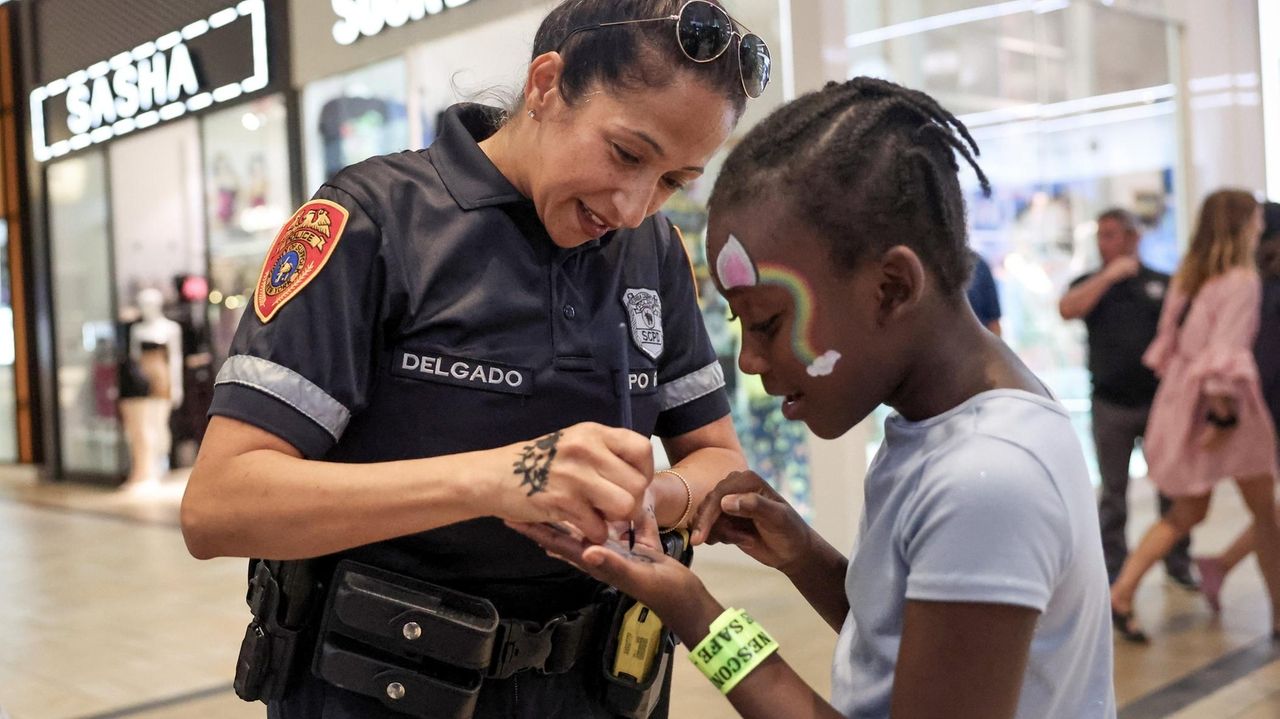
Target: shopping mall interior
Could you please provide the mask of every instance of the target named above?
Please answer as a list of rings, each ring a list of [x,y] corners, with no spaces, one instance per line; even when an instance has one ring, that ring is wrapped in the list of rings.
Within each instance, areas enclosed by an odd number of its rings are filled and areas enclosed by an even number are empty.
[[[0,0],[0,719],[233,718],[266,716],[263,704],[240,701],[233,686],[246,623],[244,558],[194,559],[184,543],[179,508],[207,431],[217,375],[232,351],[238,327],[254,322],[255,292],[283,224],[342,169],[369,158],[432,146],[455,102],[507,105],[520,95],[537,28],[555,0],[189,0]],[[773,78],[699,178],[676,190],[662,211],[682,233],[706,332],[746,462],[826,540],[847,554],[858,542],[870,468],[885,440],[886,405],[834,441],[784,417],[781,401],[738,365],[745,333],[720,293],[706,247],[710,193],[728,152],[771,111],[831,81],[871,75],[927,92],[969,128],[992,192],[960,161],[970,247],[991,271],[1001,338],[1065,409],[1095,488],[1101,489],[1087,323],[1065,319],[1059,303],[1075,280],[1101,267],[1099,214],[1120,207],[1134,217],[1139,262],[1153,272],[1175,274],[1187,254],[1204,198],[1228,186],[1280,202],[1280,0],[723,0],[734,20],[770,46]],[[1271,609],[1257,559],[1249,557],[1222,587],[1221,611],[1155,566],[1133,600],[1150,642],[1114,641],[1114,692],[1120,719],[1275,719],[1280,716],[1280,643],[1268,634]],[[725,606],[746,608],[775,634],[783,656],[821,696],[830,696],[837,636],[782,575],[725,546],[698,548],[693,568]],[[1192,537],[1192,557],[1216,556],[1251,522],[1241,494],[1224,482]],[[677,647],[669,716],[738,716]],[[1160,518],[1141,442],[1130,453],[1127,540],[1134,547]],[[158,357],[167,390],[161,403],[136,388],[138,367]],[[654,440],[656,466],[668,466],[662,443]]]

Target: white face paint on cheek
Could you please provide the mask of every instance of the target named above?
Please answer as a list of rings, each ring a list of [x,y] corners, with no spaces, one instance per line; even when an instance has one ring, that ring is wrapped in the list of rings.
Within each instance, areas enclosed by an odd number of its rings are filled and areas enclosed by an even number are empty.
[[[838,352],[833,350],[827,352],[808,366],[807,372],[810,376],[815,378],[828,376],[832,374],[838,362],[842,359],[842,355]]]

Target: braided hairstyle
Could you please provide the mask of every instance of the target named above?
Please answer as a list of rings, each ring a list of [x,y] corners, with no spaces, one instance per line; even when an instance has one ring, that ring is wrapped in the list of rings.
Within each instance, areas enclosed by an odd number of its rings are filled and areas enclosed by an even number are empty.
[[[831,83],[780,108],[750,132],[727,159],[712,195],[711,207],[725,209],[771,196],[786,198],[792,217],[801,218],[824,238],[838,267],[848,272],[866,257],[878,256],[897,244],[912,248],[931,272],[946,297],[962,297],[972,266],[967,237],[965,205],[958,178],[957,152],[975,169],[985,195],[990,193],[990,183],[975,160],[980,150],[965,126],[927,94],[876,78],[859,77],[843,83]]]

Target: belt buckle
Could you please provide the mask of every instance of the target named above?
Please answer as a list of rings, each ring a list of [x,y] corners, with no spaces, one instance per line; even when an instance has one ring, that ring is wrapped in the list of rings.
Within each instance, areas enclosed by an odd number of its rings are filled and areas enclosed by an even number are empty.
[[[522,671],[533,670],[545,674],[547,661],[552,653],[552,642],[556,627],[568,620],[566,615],[557,615],[540,628],[530,631],[527,624],[522,622],[513,622],[509,624],[500,624],[500,628],[504,629],[499,639],[496,657],[487,674],[489,678],[506,679]]]

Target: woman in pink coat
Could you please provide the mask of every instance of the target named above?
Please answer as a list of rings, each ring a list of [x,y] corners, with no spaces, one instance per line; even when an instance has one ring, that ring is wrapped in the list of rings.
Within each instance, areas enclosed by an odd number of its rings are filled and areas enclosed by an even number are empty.
[[[1212,490],[1220,479],[1234,478],[1253,518],[1259,562],[1273,608],[1273,632],[1280,629],[1280,532],[1275,511],[1276,442],[1273,424],[1263,401],[1253,349],[1259,321],[1260,280],[1252,261],[1262,227],[1259,205],[1250,193],[1224,189],[1205,199],[1194,238],[1164,302],[1157,335],[1143,359],[1161,378],[1148,423],[1145,448],[1151,480],[1175,502],[1165,516],[1151,528],[1127,560],[1111,590],[1114,626],[1128,641],[1147,641],[1132,615],[1132,598],[1145,572],[1207,515]]]

